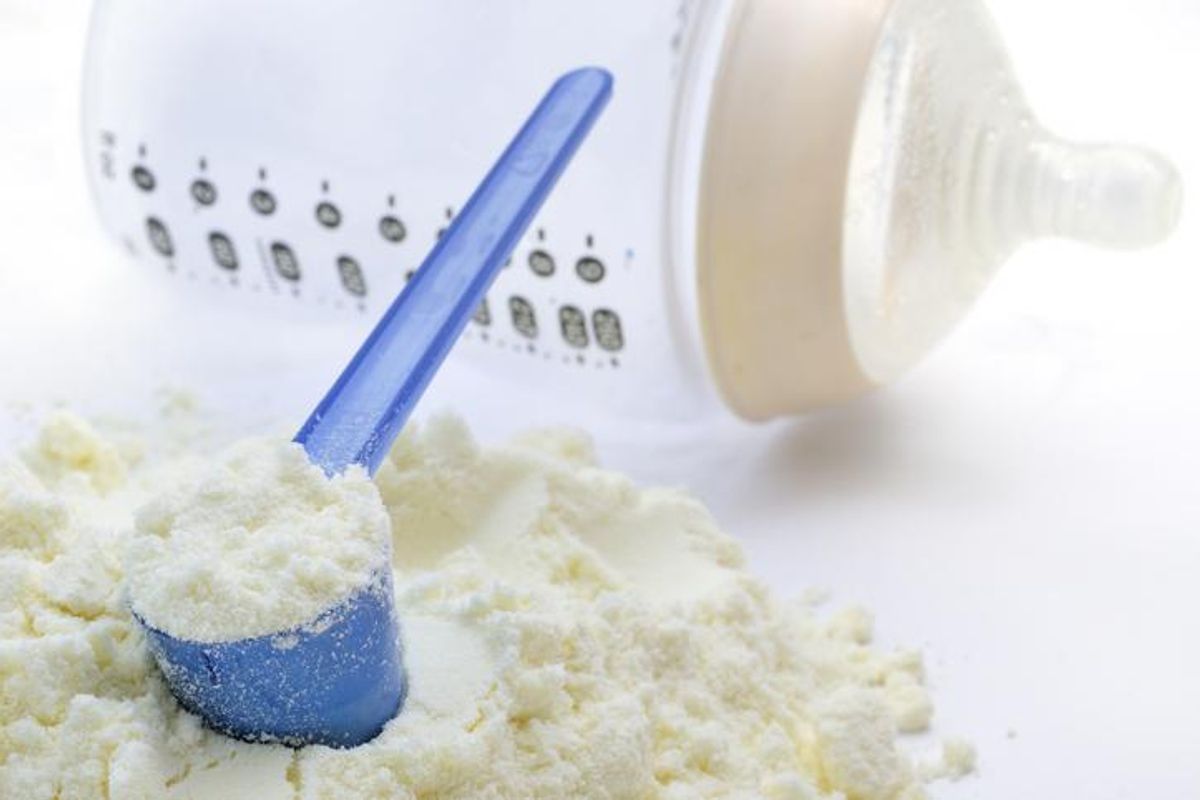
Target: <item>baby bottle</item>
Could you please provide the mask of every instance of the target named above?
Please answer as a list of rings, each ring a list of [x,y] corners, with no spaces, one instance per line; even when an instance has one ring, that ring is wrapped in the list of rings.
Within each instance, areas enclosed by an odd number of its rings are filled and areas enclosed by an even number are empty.
[[[955,326],[1011,251],[1030,239],[1060,235],[1120,249],[1151,245],[1169,234],[1181,213],[1181,180],[1165,159],[1136,147],[1067,144],[1040,128],[1015,82],[1004,48],[981,0],[736,0],[561,2],[557,0],[366,0],[345,4],[264,0],[97,0],[85,76],[84,129],[90,180],[104,226],[154,273],[200,302],[235,304],[249,316],[313,315],[366,329],[395,297],[549,78],[584,63],[603,65],[617,77],[610,108],[477,312],[451,360],[503,391],[539,387],[627,419],[677,419],[724,407],[753,420],[792,415],[852,398],[898,377]]]

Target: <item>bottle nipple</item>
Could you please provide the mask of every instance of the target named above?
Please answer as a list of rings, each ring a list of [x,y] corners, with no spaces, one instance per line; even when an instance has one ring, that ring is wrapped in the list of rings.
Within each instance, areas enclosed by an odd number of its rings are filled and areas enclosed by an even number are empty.
[[[1144,148],[1106,144],[1074,144],[1056,137],[1036,123],[991,19],[977,0],[946,4],[936,0],[895,0],[872,62],[860,115],[849,179],[843,255],[843,286],[849,332],[857,363],[873,384],[888,383],[916,362],[958,323],[986,287],[999,266],[1024,243],[1041,238],[1066,238],[1126,251],[1162,242],[1175,229],[1181,214],[1184,187],[1177,171],[1164,157]]]
[[[765,419],[838,403],[895,380],[925,356],[965,317],[1007,258],[1033,239],[1066,238],[1125,251],[1163,241],[1179,223],[1184,191],[1179,174],[1165,158],[1146,149],[1108,144],[1076,144],[1057,138],[1038,124],[984,0],[876,0],[838,3],[825,0],[740,0],[751,12],[733,15],[712,93],[702,166],[696,253],[702,328],[712,370],[729,405],[750,419]]]
[[[1067,237],[1111,248],[1132,249],[1154,245],[1165,239],[1176,227],[1181,213],[1183,192],[1182,180],[1176,170],[1163,156],[1142,148],[1111,145],[1074,145],[1042,134],[1027,144],[1024,155],[1025,174],[1010,175],[1009,179],[1022,183],[1028,210],[1027,231],[1034,236]]]

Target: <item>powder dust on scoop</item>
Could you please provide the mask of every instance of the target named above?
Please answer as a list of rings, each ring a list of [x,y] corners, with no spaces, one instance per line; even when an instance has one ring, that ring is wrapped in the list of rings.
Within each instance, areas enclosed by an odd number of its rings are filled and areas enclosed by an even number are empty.
[[[872,649],[870,616],[853,610],[823,620],[810,605],[783,602],[745,570],[740,550],[698,502],[677,491],[638,488],[625,478],[595,467],[588,440],[568,433],[533,434],[496,449],[480,449],[459,421],[445,416],[404,434],[371,485],[362,474],[322,484],[291,446],[245,443],[203,457],[156,454],[129,435],[104,435],[76,416],[58,412],[27,451],[0,463],[0,798],[47,798],[254,798],[765,798],[784,800],[916,800],[929,779],[970,772],[974,753],[964,742],[950,742],[933,762],[917,765],[898,739],[928,728],[932,712],[919,654]],[[410,693],[404,709],[372,743],[350,750],[247,744],[211,732],[176,704],[156,670],[129,610],[129,592],[185,629],[224,639],[301,620],[372,566],[369,553],[385,552],[388,526]],[[344,550],[313,533],[321,526],[354,540]],[[207,538],[214,558],[188,560]],[[250,614],[217,611],[222,598]],[[275,588],[256,582],[273,571],[281,580]],[[285,528],[300,535],[287,552]]]

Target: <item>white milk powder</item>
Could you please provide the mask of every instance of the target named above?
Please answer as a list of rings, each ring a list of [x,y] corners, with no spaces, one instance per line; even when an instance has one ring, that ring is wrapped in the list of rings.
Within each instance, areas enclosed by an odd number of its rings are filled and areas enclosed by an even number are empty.
[[[391,555],[388,518],[377,490],[361,466],[329,481],[298,444],[255,438],[240,443],[221,454],[214,465],[172,491],[165,492],[137,512],[135,532],[127,549],[126,576],[132,608],[150,625],[173,636],[194,641],[218,642],[264,635],[301,626],[370,583],[372,574],[385,567]]]
[[[0,798],[430,798],[747,798],[913,800],[928,777],[970,770],[970,747],[952,741],[944,764],[914,765],[897,742],[898,732],[924,730],[932,714],[917,654],[876,652],[867,614],[849,611],[822,622],[807,605],[783,603],[744,569],[739,549],[697,502],[675,491],[639,489],[620,476],[593,467],[587,441],[567,434],[537,435],[496,450],[479,450],[458,422],[445,418],[401,439],[376,479],[383,506],[360,478],[317,488],[286,447],[247,444],[214,465],[174,466],[107,441],[74,417],[61,415],[29,453],[0,467]],[[244,744],[210,732],[177,706],[158,675],[128,611],[122,550],[158,529],[223,538],[222,520],[255,532],[287,520],[306,527],[330,508],[329,528],[372,535],[383,508],[391,521],[392,552],[411,692],[404,710],[373,743],[348,751]],[[226,568],[257,581],[255,567],[234,556],[193,583],[170,574],[181,564],[163,564],[173,586],[161,607],[198,624],[206,607],[189,599],[192,585],[224,586]],[[263,480],[262,491],[235,514],[201,491],[216,516],[207,519],[179,503],[180,493],[207,485],[226,498],[245,498],[242,480]],[[215,637],[247,632],[256,624],[247,618],[214,627]],[[270,602],[258,609],[272,624],[308,613],[299,606],[277,617]],[[267,458],[269,470],[239,468],[237,452]],[[143,599],[157,592],[150,572],[133,576]],[[301,498],[275,495],[274,479],[293,482]],[[299,574],[337,572],[338,555],[322,567],[304,565]],[[337,594],[335,580],[304,597],[327,598]],[[135,509],[154,496],[136,533]],[[271,495],[286,512],[257,505]]]

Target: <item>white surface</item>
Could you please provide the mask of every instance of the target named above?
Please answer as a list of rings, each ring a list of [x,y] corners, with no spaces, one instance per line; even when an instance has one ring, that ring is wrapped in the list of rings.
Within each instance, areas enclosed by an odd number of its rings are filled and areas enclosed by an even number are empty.
[[[1143,254],[1116,257],[1053,242],[1028,249],[1011,263],[964,328],[903,384],[854,407],[760,430],[715,423],[704,437],[638,447],[608,438],[605,458],[642,477],[690,485],[746,543],[759,570],[784,592],[817,584],[834,590],[836,602],[862,602],[876,610],[883,639],[926,647],[942,732],[968,735],[981,749],[980,776],[934,791],[938,798],[1194,798],[1200,795],[1200,622],[1200,312],[1200,226],[1189,202],[1181,231],[1168,246]],[[75,90],[82,37],[82,1],[0,0],[0,364],[0,402],[69,397],[97,408],[137,410],[162,381],[201,386],[217,406],[299,418],[347,356],[355,332],[280,323],[248,332],[236,310],[200,311],[123,259],[95,232],[79,172]],[[1051,128],[1068,137],[1129,139],[1160,147],[1179,162],[1190,188],[1200,186],[1200,116],[1194,92],[1200,65],[1200,9],[1193,0],[1008,0],[993,3],[1035,108]],[[456,405],[491,435],[555,408],[552,396],[526,402],[469,391],[465,377],[449,374],[427,405]]]

